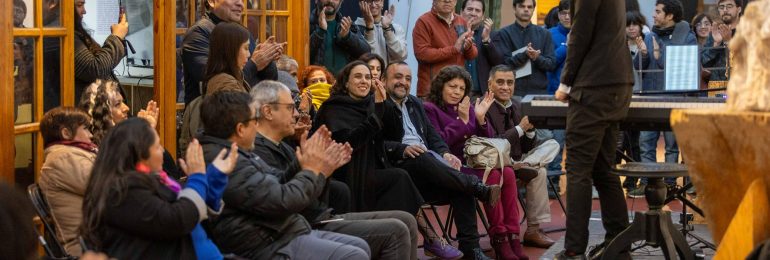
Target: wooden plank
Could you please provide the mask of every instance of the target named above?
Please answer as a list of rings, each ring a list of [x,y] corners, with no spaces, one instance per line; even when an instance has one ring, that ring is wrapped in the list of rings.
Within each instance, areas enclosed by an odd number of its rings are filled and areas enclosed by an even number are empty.
[[[744,259],[757,245],[765,240],[770,234],[770,222],[766,221],[770,218],[770,212],[767,189],[767,184],[765,179],[756,179],[751,184],[742,200],[738,206],[736,213],[729,225],[714,257],[715,260]]]
[[[160,112],[158,126],[158,133],[164,147],[174,158],[176,155],[177,140],[176,133],[176,51],[175,46],[176,26],[176,1],[154,1],[154,59],[156,63],[154,74],[154,100],[158,101]]]
[[[770,167],[770,136],[766,134],[770,131],[770,113],[721,111],[713,110],[674,110],[671,114],[671,124],[674,131],[685,162],[687,162],[691,179],[697,190],[705,216],[715,242],[720,243],[739,205],[751,183],[757,179],[765,178]]]
[[[14,154],[11,148],[15,147],[13,106],[14,102],[13,57],[12,53],[13,51],[13,25],[11,17],[13,17],[13,1],[0,1],[0,17],[6,17],[0,20],[0,49],[3,53],[0,57],[0,105],[0,143],[0,147],[3,147],[4,152],[0,153],[0,180],[10,183],[14,183]]]
[[[62,12],[62,22],[66,29],[66,34],[61,43],[61,63],[60,67],[61,91],[61,104],[65,106],[74,106],[77,104],[75,95],[74,84],[75,80],[74,63],[74,12]],[[62,0],[62,10],[74,10],[74,0]]]

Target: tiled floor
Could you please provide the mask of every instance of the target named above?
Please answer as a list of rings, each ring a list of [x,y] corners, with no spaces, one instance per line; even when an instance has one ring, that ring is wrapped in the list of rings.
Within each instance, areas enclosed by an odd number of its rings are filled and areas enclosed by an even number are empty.
[[[530,247],[524,247],[524,252],[532,259],[551,259],[555,253],[562,250],[564,231],[549,233],[548,235],[558,242],[550,250]],[[557,200],[551,200],[550,204],[552,216],[552,221],[542,226],[544,230],[563,228],[565,225],[566,218],[565,214],[559,206]],[[593,215],[590,227],[592,238],[588,245],[598,243],[603,233],[600,221],[599,210],[599,200],[593,200]],[[637,199],[627,198],[627,207],[630,213],[637,211],[644,211],[647,207],[647,202],[643,199]],[[656,255],[655,251],[642,249],[639,254],[634,253],[634,259],[663,259],[662,252]],[[683,210],[680,202],[675,201],[667,205],[667,209],[672,211],[672,217],[677,224],[680,213]],[[482,237],[480,242],[482,247],[490,257],[494,256],[488,237]],[[712,240],[704,224],[696,225],[696,230],[701,236],[706,236],[708,240]],[[447,206],[438,207],[439,214],[444,220],[446,216]],[[431,259],[424,254],[421,248],[418,253],[419,259]],[[484,234],[485,231],[480,220],[478,224],[480,234]],[[705,250],[707,258],[713,254],[713,251]],[[526,227],[526,222],[522,226],[522,234]],[[454,245],[457,245],[455,241]]]

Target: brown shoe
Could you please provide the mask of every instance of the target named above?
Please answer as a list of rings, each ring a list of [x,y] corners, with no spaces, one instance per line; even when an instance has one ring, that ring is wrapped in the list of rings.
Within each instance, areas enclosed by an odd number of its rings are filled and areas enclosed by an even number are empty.
[[[548,248],[552,246],[555,242],[542,231],[542,229],[527,229],[523,237],[523,245],[533,247],[544,248]]]

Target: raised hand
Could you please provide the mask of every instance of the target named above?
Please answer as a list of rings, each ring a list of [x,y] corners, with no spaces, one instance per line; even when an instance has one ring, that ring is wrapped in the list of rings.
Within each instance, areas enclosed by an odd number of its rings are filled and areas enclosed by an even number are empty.
[[[350,28],[353,22],[352,21],[350,17],[346,16],[341,19],[341,23],[340,24],[341,28],[338,35],[339,38],[344,38],[348,36],[350,31]]]
[[[371,5],[369,2],[363,1],[359,1],[359,7],[366,26],[368,28],[373,28],[374,24],[374,20],[373,16],[371,12]]]
[[[202,147],[199,143],[197,139],[193,139],[188,146],[186,150],[186,154],[185,159],[179,159],[179,166],[187,176],[191,175],[196,173],[205,174],[205,170],[206,166],[204,160]]]
[[[327,22],[325,16],[324,10],[324,6],[319,2],[321,1],[316,0],[316,8],[318,9],[318,13],[317,16],[319,28],[320,28],[325,31],[328,27]]]
[[[385,98],[387,98],[387,93],[385,88],[382,82],[378,79],[372,79],[372,86],[375,92],[375,103],[380,103],[384,102]]]
[[[156,101],[150,100],[147,105],[145,109],[140,110],[137,114],[137,117],[142,118],[148,121],[152,128],[156,128],[158,120],[159,110],[159,108]]]
[[[327,169],[321,172],[327,177],[331,176],[334,171],[340,167],[346,164],[350,161],[353,149],[348,143],[343,144],[337,143],[332,143],[325,151],[326,158],[329,164]]]
[[[294,133],[295,138],[300,139],[302,135],[303,135],[311,128],[312,124],[312,122],[309,114],[302,113],[299,117],[294,127],[295,132]]]
[[[521,120],[518,126],[525,132],[533,128],[535,127],[529,122],[528,117],[529,116],[524,116]]]
[[[484,28],[482,32],[482,41],[485,42],[489,42],[490,38],[490,34],[492,29],[493,24],[493,20],[489,18],[486,18],[484,21]]]
[[[722,41],[724,42],[728,42],[731,40],[732,36],[732,31],[728,25],[724,24],[719,24],[718,26],[718,30],[719,30],[722,37]]]
[[[129,29],[129,26],[126,19],[126,14],[124,13],[120,15],[120,22],[117,24],[113,24],[111,27],[111,34],[118,36],[121,39],[125,39]]]
[[[472,34],[473,32],[469,30],[459,36],[454,45],[454,47],[458,52],[462,52],[466,47],[464,46],[467,40]]]
[[[312,96],[311,92],[308,90],[302,93],[300,97],[300,101],[298,109],[301,112],[305,113],[309,113],[311,104],[312,104]]]
[[[466,125],[469,121],[470,105],[470,98],[467,96],[465,96],[459,104],[458,102],[457,108],[458,116]]]
[[[722,43],[724,40],[720,29],[718,25],[716,26],[712,26],[711,33],[711,35],[714,41],[714,43],[713,47],[719,47]]]
[[[271,36],[264,42],[258,44],[255,50],[252,54],[251,59],[256,65],[258,70],[261,70],[268,66],[271,62],[279,58],[283,52],[283,48],[285,43],[275,43],[275,36]]]
[[[644,41],[643,37],[639,36],[638,36],[634,39],[641,54],[643,55],[647,55],[648,51],[646,44]]]
[[[382,26],[386,28],[390,27],[394,18],[396,9],[394,5],[389,6],[389,10],[386,10],[382,16],[381,21]]]
[[[212,163],[218,170],[227,175],[231,173],[237,164],[237,160],[239,156],[238,151],[238,147],[236,143],[233,143],[230,148],[229,151],[225,149],[222,149],[212,162]]]
[[[334,161],[334,157],[339,155],[330,154],[326,154],[327,148],[333,144],[329,130],[324,125],[319,128],[313,136],[308,139],[306,132],[300,139],[300,147],[297,147],[296,154],[302,169],[314,172],[316,174],[323,174],[327,176],[335,169],[330,169]]]
[[[532,60],[536,60],[539,56],[541,54],[541,50],[537,50],[532,47],[532,43],[530,42],[527,47],[526,52],[527,56]]]
[[[653,52],[654,59],[656,59],[656,60],[660,58],[660,47],[655,37],[656,36],[652,36]]]
[[[477,99],[474,107],[474,111],[476,118],[477,122],[481,125],[483,125],[486,123],[485,118],[485,116],[489,108],[490,108],[494,101],[494,97],[490,90],[482,97],[484,98]]]

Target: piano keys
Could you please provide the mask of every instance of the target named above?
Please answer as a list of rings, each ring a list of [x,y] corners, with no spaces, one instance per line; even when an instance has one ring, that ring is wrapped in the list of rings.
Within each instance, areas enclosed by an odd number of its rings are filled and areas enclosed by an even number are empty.
[[[725,107],[725,98],[717,97],[683,97],[661,96],[632,96],[628,114],[625,120],[620,123],[621,130],[656,131],[670,131],[671,129],[669,120],[671,109],[683,109],[698,108],[719,109]],[[521,102],[522,115],[528,116],[529,120],[536,128],[543,129],[566,129],[566,124],[567,104],[554,99],[553,95],[526,95]]]

